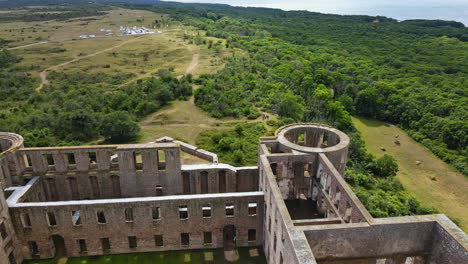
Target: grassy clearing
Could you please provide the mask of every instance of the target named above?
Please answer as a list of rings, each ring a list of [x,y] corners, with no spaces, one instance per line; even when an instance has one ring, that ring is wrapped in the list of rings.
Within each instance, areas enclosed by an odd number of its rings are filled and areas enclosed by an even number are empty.
[[[7,47],[15,47],[46,40],[53,41],[58,41],[78,39],[80,35],[86,35],[93,34],[98,37],[106,34],[99,29],[111,29],[115,33],[120,33],[118,30],[120,25],[143,26],[150,27],[152,22],[156,19],[164,15],[162,15],[147,11],[116,8],[106,12],[107,14],[102,16],[79,18],[75,18],[63,21],[49,20],[51,21],[43,21],[23,22],[19,21],[3,23],[0,23],[0,39],[4,39],[10,41]],[[13,12],[24,12],[24,10],[16,10]]]
[[[353,122],[361,133],[369,151],[376,156],[379,157],[386,153],[391,155],[397,159],[399,166],[399,171],[397,176],[407,190],[417,198],[423,205],[433,207],[439,211],[458,221],[463,230],[468,231],[468,210],[465,208],[468,203],[468,179],[455,171],[425,148],[413,140],[403,131],[397,127],[382,122],[360,118],[353,118]],[[400,146],[394,144],[395,139],[401,142]],[[381,151],[383,147],[386,151]]]
[[[216,55],[214,51],[208,49],[204,46],[199,46],[183,43],[183,31],[167,31],[161,34],[99,38],[93,39],[74,40],[38,45],[12,51],[24,59],[16,66],[19,70],[27,72],[36,77],[39,84],[41,75],[48,75],[53,71],[61,72],[67,74],[98,74],[129,76],[122,81],[122,85],[144,78],[150,77],[159,70],[172,67],[178,75],[189,73],[196,75],[214,71],[223,66],[222,59],[223,54]],[[49,81],[54,82],[46,77]]]
[[[193,102],[193,98],[188,101],[176,101],[166,108],[151,115],[139,123],[142,130],[139,142],[142,143],[153,141],[157,138],[167,136],[187,142],[194,145],[197,135],[203,131],[214,129],[230,128],[230,126],[224,126],[220,120],[211,117],[205,112],[198,108]]]
[[[225,264],[229,263],[248,264],[262,264],[267,262],[261,248],[239,248],[238,251],[240,257],[238,261],[228,262],[224,257],[224,252],[222,249],[218,249],[173,251],[163,252],[141,253],[100,256],[93,257],[71,258],[66,261],[60,263],[67,264],[140,264],[151,264],[155,263],[166,264],[175,264],[184,263],[195,264],[208,263]],[[59,262],[55,260],[32,260],[23,262],[25,264],[56,264]]]

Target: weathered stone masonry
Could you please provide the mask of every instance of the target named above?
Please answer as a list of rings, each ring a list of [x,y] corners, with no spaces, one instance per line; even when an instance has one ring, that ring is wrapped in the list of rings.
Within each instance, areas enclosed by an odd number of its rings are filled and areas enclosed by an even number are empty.
[[[343,179],[347,157],[349,138],[339,130],[316,124],[296,124],[279,129],[274,137],[260,138],[258,166],[237,168],[226,164],[219,164],[217,155],[165,136],[150,144],[38,148],[24,148],[22,136],[10,133],[0,133],[0,263],[20,263],[24,259],[53,257],[57,255],[78,256],[187,249],[257,246],[263,247],[268,263],[370,263],[375,264],[468,263],[467,235],[443,215],[373,219]],[[206,160],[206,164],[181,164],[181,151]]]

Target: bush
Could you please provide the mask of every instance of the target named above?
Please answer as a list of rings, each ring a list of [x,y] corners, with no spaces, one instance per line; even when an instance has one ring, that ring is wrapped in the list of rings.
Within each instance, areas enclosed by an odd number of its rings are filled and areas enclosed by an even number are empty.
[[[381,158],[377,159],[369,164],[367,167],[371,171],[376,175],[382,177],[388,177],[395,176],[398,171],[398,165],[396,160],[391,156],[387,154],[386,154],[381,157]]]
[[[107,138],[109,142],[115,143],[119,143],[132,140],[136,138],[140,129],[137,123],[133,121],[131,116],[128,112],[122,111],[114,112],[109,114],[105,115],[101,122],[100,129],[101,135]]]

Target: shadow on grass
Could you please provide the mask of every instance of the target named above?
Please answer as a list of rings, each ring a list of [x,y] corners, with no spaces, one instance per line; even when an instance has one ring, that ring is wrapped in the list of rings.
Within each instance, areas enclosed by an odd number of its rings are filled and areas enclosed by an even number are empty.
[[[380,121],[373,119],[364,118],[364,117],[353,116],[353,118],[358,120],[363,124],[368,127],[375,127],[388,126],[391,125],[385,122]]]

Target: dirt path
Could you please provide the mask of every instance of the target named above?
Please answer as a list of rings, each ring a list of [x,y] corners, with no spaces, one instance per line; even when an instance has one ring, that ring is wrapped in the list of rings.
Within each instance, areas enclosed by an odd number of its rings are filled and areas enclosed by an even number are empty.
[[[57,65],[52,66],[46,69],[40,73],[41,84],[35,89],[37,93],[38,92],[44,87],[42,86],[49,84],[49,82],[47,79],[47,72],[58,69],[59,68],[75,62],[95,56],[112,50],[120,47],[136,40],[140,38],[141,37],[137,37],[125,41],[117,45],[98,51],[94,53],[90,54],[77,58],[71,60]]]
[[[33,43],[20,46],[9,48],[6,49],[8,50],[12,50],[24,48],[33,46],[43,44],[49,43],[51,41],[43,41],[41,42]]]
[[[192,59],[191,63],[190,64],[187,68],[185,74],[189,74],[192,73],[193,70],[198,66],[199,60],[199,55],[198,53],[194,53]]]
[[[466,207],[468,203],[468,179],[461,174],[455,171],[424,147],[416,142],[403,131],[397,127],[373,120],[369,120],[361,118],[353,118],[353,122],[361,133],[368,149],[371,153],[379,157],[386,153],[392,155],[397,161],[399,165],[399,169],[397,177],[408,191],[420,201],[423,205],[432,207],[445,214],[458,220],[463,230],[468,231],[468,211]],[[400,142],[400,146],[395,144],[396,136]],[[385,151],[381,150],[384,147]]]

